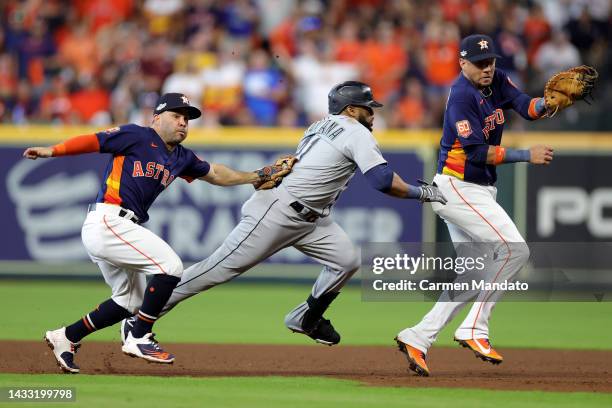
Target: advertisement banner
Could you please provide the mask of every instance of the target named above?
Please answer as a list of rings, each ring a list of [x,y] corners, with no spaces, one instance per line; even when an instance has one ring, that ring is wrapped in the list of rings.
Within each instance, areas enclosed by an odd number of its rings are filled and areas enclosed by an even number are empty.
[[[612,241],[612,179],[609,175],[610,155],[584,154],[556,155],[550,166],[529,166],[528,173],[527,239],[531,241],[560,242],[601,242]]]
[[[0,260],[70,261],[89,260],[81,242],[80,231],[88,204],[94,201],[102,182],[103,171],[110,156],[96,154],[48,159],[26,160],[21,157],[24,148],[2,147],[0,151],[0,171],[4,179],[0,191],[0,214],[2,214],[3,244],[0,248]],[[180,179],[175,181],[160,195],[150,211],[150,220],[145,226],[166,240],[185,262],[195,262],[206,258],[220,245],[239,220],[241,206],[253,192],[252,186],[220,187],[196,180],[190,184]],[[395,199],[372,189],[358,171],[332,212],[334,219],[342,226],[357,245],[372,242],[420,241],[422,237],[422,205],[416,201]],[[252,170],[270,163],[282,152],[275,150],[244,150],[228,148],[196,149],[196,153],[205,160],[241,170]],[[407,181],[416,184],[416,179],[423,177],[423,162],[416,153],[386,152],[385,156],[394,170]],[[310,260],[293,248],[278,253],[269,261],[279,263],[304,263]]]

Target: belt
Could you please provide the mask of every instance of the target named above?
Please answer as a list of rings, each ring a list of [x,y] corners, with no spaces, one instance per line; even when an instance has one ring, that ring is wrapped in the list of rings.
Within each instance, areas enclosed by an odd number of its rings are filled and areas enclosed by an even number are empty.
[[[103,211],[103,212],[119,216],[120,217],[125,218],[137,224],[141,223],[140,222],[139,218],[135,215],[133,211],[125,209],[119,206],[100,203],[93,203],[88,205],[88,212],[99,210]]]
[[[293,201],[290,205],[297,213],[303,216],[305,220],[309,222],[313,222],[320,218],[320,215],[314,211],[311,210],[306,207],[302,204],[297,201]]]

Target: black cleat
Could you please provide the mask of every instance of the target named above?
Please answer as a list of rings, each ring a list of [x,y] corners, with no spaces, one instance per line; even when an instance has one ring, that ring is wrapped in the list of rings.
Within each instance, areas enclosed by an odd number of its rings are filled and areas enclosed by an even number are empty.
[[[292,329],[290,329],[294,332],[305,334],[317,342],[323,344],[331,346],[339,343],[341,339],[340,334],[336,331],[331,323],[328,319],[321,318],[315,322],[309,330],[304,329],[303,331]]]

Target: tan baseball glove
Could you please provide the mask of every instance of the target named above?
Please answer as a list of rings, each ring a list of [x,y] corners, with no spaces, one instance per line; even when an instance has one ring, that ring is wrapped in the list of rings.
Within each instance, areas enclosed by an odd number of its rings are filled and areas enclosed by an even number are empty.
[[[259,180],[253,183],[256,190],[263,190],[275,188],[282,182],[283,177],[287,175],[291,172],[294,165],[297,161],[297,158],[293,155],[286,155],[278,158],[274,164],[269,166],[264,167],[255,171],[255,173],[259,176]]]
[[[546,84],[544,90],[544,94],[546,113],[544,116],[552,117],[558,112],[572,105],[575,101],[583,99],[588,103],[585,98],[591,94],[598,76],[598,72],[593,67],[582,65],[556,74],[551,77]]]

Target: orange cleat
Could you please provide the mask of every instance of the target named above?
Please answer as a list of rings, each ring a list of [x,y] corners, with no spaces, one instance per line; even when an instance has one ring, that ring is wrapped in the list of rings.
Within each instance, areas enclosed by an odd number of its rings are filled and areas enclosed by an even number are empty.
[[[455,338],[453,339],[461,345],[461,346],[469,349],[475,353],[476,357],[481,359],[484,361],[489,362],[495,365],[501,364],[503,362],[503,358],[492,346],[489,340],[485,338],[473,339],[462,340]]]
[[[429,369],[426,363],[426,354],[414,347],[402,341],[397,337],[395,339],[398,345],[399,351],[405,354],[408,361],[410,370],[414,371],[418,376],[422,376],[426,377],[430,375]]]

